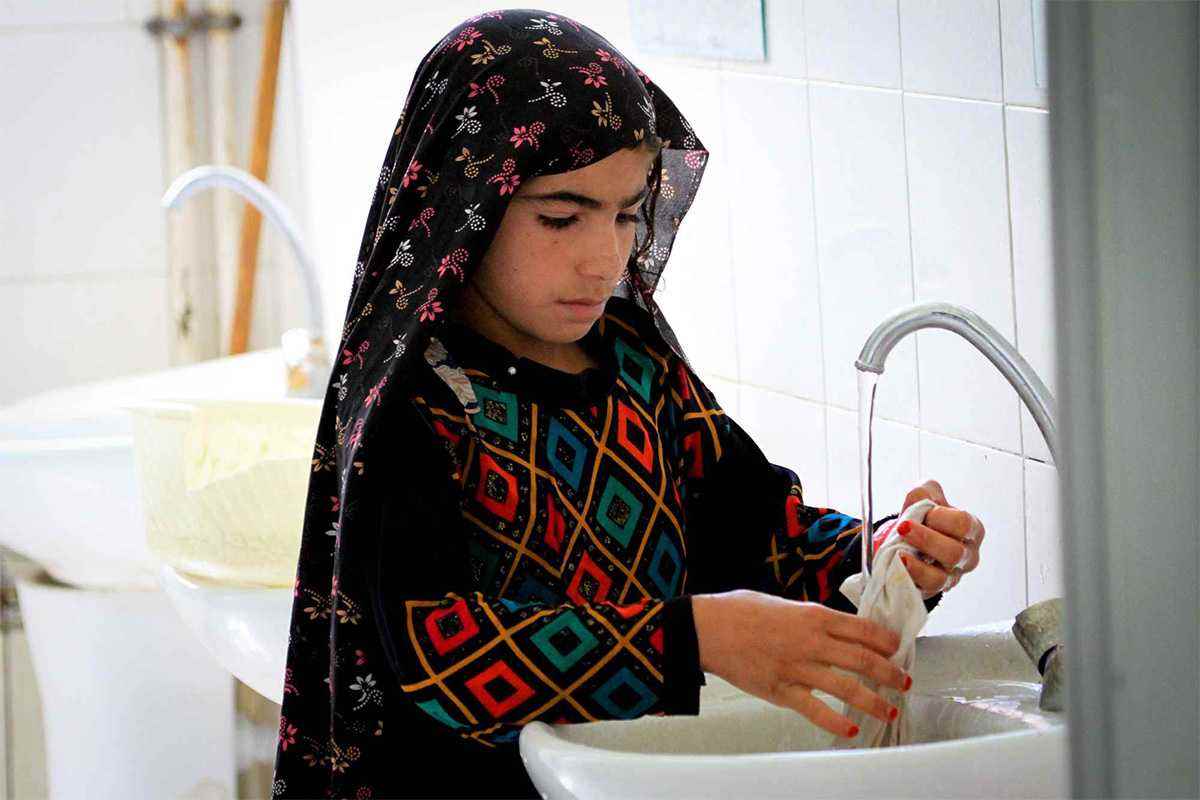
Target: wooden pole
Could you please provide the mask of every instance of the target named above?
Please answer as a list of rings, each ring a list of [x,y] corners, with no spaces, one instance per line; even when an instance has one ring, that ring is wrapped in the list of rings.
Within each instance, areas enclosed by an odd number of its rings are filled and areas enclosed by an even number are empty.
[[[265,183],[267,179],[284,16],[288,0],[272,0],[267,4],[264,25],[264,43],[257,92],[252,147],[247,171]],[[249,335],[261,224],[261,215],[253,205],[244,201],[239,256],[238,281],[230,348],[230,354],[245,353]]]

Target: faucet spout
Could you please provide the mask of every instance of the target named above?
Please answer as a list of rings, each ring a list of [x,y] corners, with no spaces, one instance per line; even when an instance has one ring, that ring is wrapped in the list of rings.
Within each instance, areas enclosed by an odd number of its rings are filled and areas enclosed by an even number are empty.
[[[296,221],[277,194],[264,183],[249,173],[229,165],[202,165],[182,173],[173,180],[160,200],[164,208],[173,209],[202,188],[221,185],[233,190],[244,197],[284,234],[294,254],[306,292],[309,326],[313,336],[322,337],[324,332],[323,312],[315,266],[303,244]]]
[[[905,307],[880,323],[869,336],[855,363],[856,369],[882,374],[887,356],[899,341],[914,331],[927,328],[941,328],[957,333],[973,345],[994,364],[1015,389],[1033,417],[1046,440],[1054,462],[1058,464],[1058,445],[1056,429],[1056,404],[1053,396],[1029,364],[997,330],[977,314],[963,307],[941,302],[932,302]]]

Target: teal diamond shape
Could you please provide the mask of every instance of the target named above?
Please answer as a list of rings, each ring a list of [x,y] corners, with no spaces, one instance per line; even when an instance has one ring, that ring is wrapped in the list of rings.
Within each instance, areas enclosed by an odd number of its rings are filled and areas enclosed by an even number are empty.
[[[569,610],[561,614],[530,637],[533,642],[560,672],[565,672],[573,666],[587,653],[597,646],[598,642],[574,612]],[[564,628],[569,629],[579,642],[568,652],[564,653],[550,640]]]
[[[656,698],[652,691],[626,667],[622,667],[603,685],[593,695],[597,702],[608,711],[613,718],[632,719],[644,714],[654,703]],[[620,705],[613,696],[623,687],[628,687],[639,697],[631,704]]]
[[[517,442],[517,434],[518,401],[515,393],[503,391],[498,392],[483,385],[472,383],[481,411],[470,416],[475,425],[491,430],[515,443]]]
[[[674,597],[682,571],[682,561],[677,549],[664,533],[659,539],[649,565],[649,574],[651,579],[660,591],[662,597]],[[663,578],[664,571],[668,574],[670,578]]]
[[[621,337],[617,337],[615,347],[616,356],[620,369],[620,374],[626,384],[635,390],[645,403],[649,403],[650,397],[651,384],[656,368],[652,360],[644,354],[634,349]]]

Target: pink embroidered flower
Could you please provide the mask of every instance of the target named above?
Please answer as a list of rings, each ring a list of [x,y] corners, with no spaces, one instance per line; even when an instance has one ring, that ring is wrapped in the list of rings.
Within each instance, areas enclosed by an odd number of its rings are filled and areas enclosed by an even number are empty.
[[[569,69],[583,73],[585,76],[584,84],[601,88],[606,85],[607,81],[603,74],[603,69],[601,65],[595,62],[590,62],[585,66],[574,66]]]
[[[450,42],[451,45],[457,44],[456,52],[460,52],[466,47],[474,43],[474,41],[483,35],[482,32],[471,26],[461,30],[454,40]]]
[[[419,321],[424,322],[434,320],[443,310],[441,303],[435,300],[438,294],[438,289],[435,287],[430,289],[426,300],[418,308],[420,314]]]
[[[402,187],[407,188],[411,182],[416,181],[422,166],[414,157],[409,163],[405,176],[402,180]]]
[[[374,403],[380,400],[380,392],[387,382],[387,376],[384,376],[379,382],[368,390],[368,395],[364,401],[364,406],[369,408]]]
[[[289,724],[285,718],[281,716],[280,720],[279,741],[281,749],[286,751],[289,745],[295,744],[296,740],[297,727]]]
[[[532,137],[529,136],[526,126],[518,126],[513,129],[513,134],[510,138],[510,142],[514,143],[514,149],[518,148],[523,143],[532,142]]]
[[[342,365],[347,365],[357,360],[360,367],[364,366],[362,355],[370,348],[370,340],[364,340],[359,346],[356,352],[343,348],[343,356]]]

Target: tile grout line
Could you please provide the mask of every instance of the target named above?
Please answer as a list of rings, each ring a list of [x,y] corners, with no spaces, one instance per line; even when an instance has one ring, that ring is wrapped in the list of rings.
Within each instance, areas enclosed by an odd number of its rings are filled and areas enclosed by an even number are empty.
[[[1013,347],[1019,351],[1019,339],[1017,319],[1017,300],[1015,282],[1015,244],[1013,234],[1013,217],[1010,156],[1006,109],[1002,106],[1000,110],[1002,136],[1006,217],[1009,251],[1010,293],[1013,315]],[[1018,395],[1016,418],[1018,433],[1021,496],[1020,501],[1024,571],[1024,607],[1030,606],[1030,577],[1027,472],[1025,462],[1027,456],[1023,433],[1022,405]],[[1005,97],[1003,30],[1003,17],[997,0],[996,11],[997,30],[1001,41],[999,51],[1000,62],[1001,98]]]
[[[912,226],[912,205],[910,171],[908,154],[907,122],[904,85],[903,58],[903,38],[901,29],[899,0],[896,0],[896,6],[900,92],[899,90],[901,126],[902,134],[901,139],[904,155],[904,164],[907,228],[910,260],[909,269],[911,302],[916,304],[918,295],[914,240]],[[918,479],[925,474],[922,431],[924,432],[921,397],[921,379],[919,349],[920,332],[916,331],[913,337],[914,363],[917,412],[916,416]]]
[[[831,456],[829,425],[828,379],[826,367],[826,352],[821,273],[821,261],[819,251],[816,180],[814,166],[815,162],[812,117],[811,84],[806,78],[804,82],[805,116],[808,142],[810,195],[813,238],[812,251],[816,275],[816,295],[818,310],[819,367],[821,371],[821,402],[824,448],[823,462],[825,482],[825,496],[830,497],[833,493],[830,462]],[[801,14],[801,49],[803,54],[805,75],[808,71],[806,19],[802,5]]]

